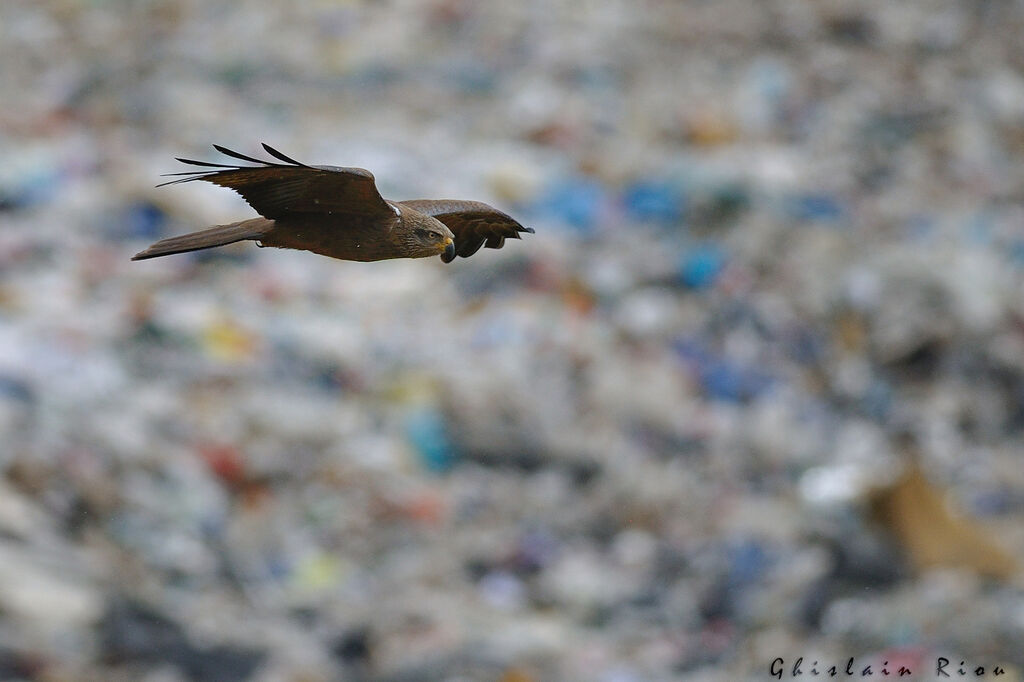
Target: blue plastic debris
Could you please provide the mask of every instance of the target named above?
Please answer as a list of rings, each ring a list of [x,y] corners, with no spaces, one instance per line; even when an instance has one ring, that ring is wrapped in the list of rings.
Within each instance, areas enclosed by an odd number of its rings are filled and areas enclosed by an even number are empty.
[[[771,564],[770,556],[761,543],[756,540],[749,539],[729,549],[729,582],[736,586],[743,585],[756,581],[762,577]]]
[[[1013,241],[1010,245],[1008,252],[1011,262],[1017,267],[1024,268],[1024,239],[1019,239]]]
[[[713,361],[700,369],[700,379],[702,387],[710,399],[732,402],[745,402],[757,396],[770,385],[770,380],[764,375],[750,368],[720,360]]]
[[[704,244],[687,251],[682,258],[679,269],[679,279],[684,286],[695,289],[702,289],[712,286],[726,264],[726,255],[721,248],[713,244]]]
[[[719,356],[706,349],[698,342],[687,340],[679,340],[674,345],[675,350],[694,375],[704,393],[709,399],[736,403],[745,403],[762,394],[773,385],[772,377],[758,368]]]
[[[645,222],[654,222],[668,224],[675,224],[679,222],[684,214],[686,203],[682,189],[670,183],[662,181],[641,180],[626,187],[623,194],[623,205],[628,215],[638,221]]]
[[[862,411],[873,419],[883,420],[888,416],[892,408],[893,398],[893,390],[891,385],[886,381],[879,379],[875,379],[870,385],[863,395],[860,400]]]
[[[443,474],[451,469],[456,459],[453,446],[447,432],[445,422],[441,414],[433,408],[426,407],[417,409],[410,413],[405,422],[407,439],[417,454],[424,467],[429,471]]]
[[[65,181],[65,176],[58,168],[50,168],[27,174],[16,184],[0,186],[0,211],[24,209],[33,206],[45,204],[52,200],[58,193]]]
[[[804,221],[837,222],[843,219],[845,212],[841,202],[837,198],[823,194],[807,194],[794,197],[789,201],[789,211],[793,218]]]
[[[582,176],[567,179],[551,187],[534,207],[534,211],[566,224],[583,232],[588,232],[593,229],[607,203],[606,189],[597,181]]]
[[[8,398],[15,402],[26,404],[34,404],[37,398],[36,393],[28,382],[19,377],[5,374],[0,374],[0,399]]]
[[[158,239],[164,232],[167,221],[167,216],[161,208],[151,202],[145,201],[140,201],[132,204],[126,208],[123,218],[124,236],[132,238],[147,239]]]

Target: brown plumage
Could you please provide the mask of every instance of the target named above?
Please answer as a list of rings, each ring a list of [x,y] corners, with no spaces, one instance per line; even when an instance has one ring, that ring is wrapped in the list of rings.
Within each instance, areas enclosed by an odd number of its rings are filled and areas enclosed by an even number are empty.
[[[235,190],[262,216],[162,240],[132,257],[136,260],[209,248],[251,239],[264,246],[305,250],[343,260],[372,261],[396,258],[418,258],[439,255],[446,264],[458,256],[469,257],[482,247],[500,249],[506,238],[520,239],[520,232],[534,233],[509,216],[484,203],[472,201],[422,199],[398,202],[382,199],[375,185],[373,175],[365,169],[301,164],[264,143],[263,148],[278,161],[263,161],[214,145],[222,154],[259,165],[253,166],[226,165],[178,158],[181,162],[205,169],[169,174],[184,176],[163,185],[202,180]]]

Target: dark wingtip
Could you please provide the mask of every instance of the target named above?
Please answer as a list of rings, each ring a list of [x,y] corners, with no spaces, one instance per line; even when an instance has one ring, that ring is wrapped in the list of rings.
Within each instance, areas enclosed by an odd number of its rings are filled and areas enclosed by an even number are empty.
[[[276,149],[265,143],[261,143],[265,151],[276,158],[287,163],[302,167],[309,167],[287,156]]]
[[[211,145],[218,151],[223,154],[231,157],[265,166],[273,164],[239,153],[217,144]]]
[[[176,160],[182,163],[204,167],[221,168],[229,169],[233,168],[237,168],[237,166],[233,166],[222,164],[208,162],[189,159],[179,157],[175,157]]]
[[[192,173],[177,173],[161,174],[164,176],[189,175],[191,177],[180,177],[176,179],[163,182],[155,186],[157,188],[170,185],[188,182],[191,181],[204,179],[213,174],[200,171]]]
[[[153,187],[158,188],[187,181],[195,178],[178,178],[180,179],[171,180],[160,183]]]

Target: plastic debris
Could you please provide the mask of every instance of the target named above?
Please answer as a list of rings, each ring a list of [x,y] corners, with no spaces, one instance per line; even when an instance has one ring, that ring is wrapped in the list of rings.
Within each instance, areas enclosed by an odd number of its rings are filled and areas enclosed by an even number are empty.
[[[899,539],[900,545],[906,549],[914,566],[920,571],[940,567],[962,567],[993,578],[1009,579],[1019,571],[1018,561],[1013,558],[977,523],[950,510],[942,492],[929,483],[925,474],[916,464],[890,487],[877,492],[872,499],[873,514]]]
[[[687,251],[681,260],[679,277],[682,283],[689,288],[702,289],[712,286],[721,272],[725,265],[726,259],[724,252],[716,246],[708,244],[696,247]]]
[[[1023,93],[1020,2],[645,2],[574,2],[252,2],[4,2],[0,16],[0,680],[354,680],[358,682],[766,679],[772,659],[870,662],[906,665],[925,678],[939,656],[1021,678],[1024,434]],[[178,157],[216,160],[210,142],[258,155],[262,140],[305,162],[371,168],[384,197],[444,196],[487,201],[537,229],[531,240],[444,265],[433,259],[356,264],[245,244],[134,264],[127,259],[154,239],[254,215],[241,198],[201,182],[153,189]],[[906,431],[921,444],[913,469],[893,437]]]

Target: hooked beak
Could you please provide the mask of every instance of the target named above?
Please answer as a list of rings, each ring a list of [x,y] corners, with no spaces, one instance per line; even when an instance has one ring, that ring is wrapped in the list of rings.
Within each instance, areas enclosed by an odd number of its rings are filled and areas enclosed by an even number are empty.
[[[456,249],[454,241],[450,238],[448,238],[445,243],[445,247],[440,259],[445,263],[451,262],[456,257]]]

